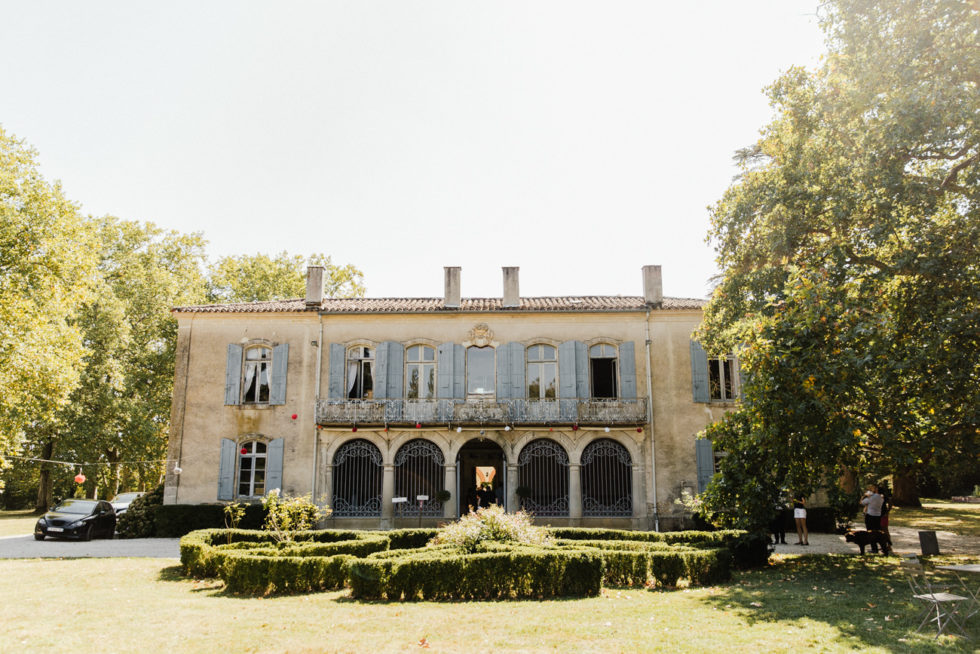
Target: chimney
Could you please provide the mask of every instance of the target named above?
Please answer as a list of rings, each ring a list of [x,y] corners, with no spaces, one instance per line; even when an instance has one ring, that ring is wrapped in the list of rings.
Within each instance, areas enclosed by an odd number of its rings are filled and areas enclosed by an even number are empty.
[[[643,275],[644,300],[646,304],[658,307],[662,305],[663,300],[662,277],[661,265],[647,265],[642,267]]]
[[[460,267],[444,267],[445,275],[445,293],[444,306],[448,308],[459,308],[461,300],[460,283]]]
[[[503,267],[503,299],[502,306],[506,308],[515,308],[520,306],[519,279],[519,267]]]
[[[320,307],[324,296],[324,288],[323,277],[324,267],[320,266],[309,266],[307,269],[307,274],[305,303],[307,307]]]

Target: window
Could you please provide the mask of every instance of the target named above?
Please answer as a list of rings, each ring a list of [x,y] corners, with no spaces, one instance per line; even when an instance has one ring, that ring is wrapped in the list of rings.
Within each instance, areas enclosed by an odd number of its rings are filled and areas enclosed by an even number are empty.
[[[592,346],[589,351],[591,380],[591,398],[598,399],[617,398],[617,352],[614,346],[607,344],[598,344]]]
[[[242,403],[270,403],[270,375],[272,356],[271,348],[260,346],[246,348],[244,358]]]
[[[410,399],[430,399],[435,396],[436,378],[435,349],[427,346],[417,345],[407,348],[406,354],[406,397]]]
[[[557,398],[557,352],[555,347],[541,344],[528,347],[527,352],[527,397],[531,400],[553,399]]]
[[[466,352],[466,367],[467,395],[492,396],[495,392],[495,350],[491,347],[482,347],[470,346]]]
[[[374,395],[373,370],[374,358],[374,350],[369,347],[358,346],[348,350],[347,363],[347,399],[372,399]]]
[[[265,484],[267,453],[266,444],[259,441],[250,441],[241,445],[239,456],[238,497],[259,497],[265,495]]]
[[[708,360],[708,371],[709,395],[711,400],[727,401],[737,399],[736,363],[734,355],[727,356]]]

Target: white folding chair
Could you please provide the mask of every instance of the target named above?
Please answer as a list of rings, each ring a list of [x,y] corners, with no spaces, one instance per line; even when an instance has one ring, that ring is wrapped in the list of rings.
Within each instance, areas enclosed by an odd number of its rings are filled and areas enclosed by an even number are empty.
[[[922,604],[923,609],[919,616],[922,620],[915,632],[920,632],[927,622],[935,623],[937,629],[936,640],[942,633],[950,633],[949,629],[951,624],[963,636],[969,638],[957,618],[957,605],[961,602],[968,602],[970,598],[954,594],[932,586],[921,563],[915,560],[902,563],[907,576],[912,592],[913,599]]]

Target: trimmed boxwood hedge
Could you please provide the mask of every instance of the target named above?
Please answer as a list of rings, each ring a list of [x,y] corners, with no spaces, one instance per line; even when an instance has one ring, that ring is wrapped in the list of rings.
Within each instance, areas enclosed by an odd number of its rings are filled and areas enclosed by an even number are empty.
[[[193,532],[181,539],[181,561],[187,574],[202,577],[220,576],[231,593],[262,594],[321,591],[349,586],[354,597],[364,599],[411,600],[529,598],[598,595],[603,585],[646,586],[653,580],[658,585],[675,586],[682,578],[697,586],[728,580],[733,555],[746,540],[744,532],[679,532],[668,534],[591,529],[554,529],[555,543],[538,546],[496,542],[481,543],[476,553],[463,553],[451,546],[426,547],[436,529],[411,529],[380,532],[334,530],[298,532],[293,542],[277,543],[270,533],[261,531],[213,529]]]

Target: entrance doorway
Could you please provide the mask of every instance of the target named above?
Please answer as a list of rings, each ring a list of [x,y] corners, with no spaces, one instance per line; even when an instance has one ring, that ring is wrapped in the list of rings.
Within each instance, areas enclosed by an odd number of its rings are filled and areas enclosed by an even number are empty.
[[[506,469],[503,450],[493,441],[481,438],[469,441],[460,450],[456,461],[457,481],[457,514],[462,515],[474,509],[496,503],[506,508]]]

